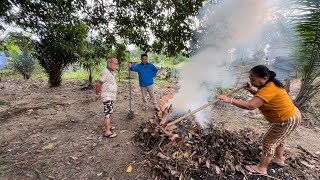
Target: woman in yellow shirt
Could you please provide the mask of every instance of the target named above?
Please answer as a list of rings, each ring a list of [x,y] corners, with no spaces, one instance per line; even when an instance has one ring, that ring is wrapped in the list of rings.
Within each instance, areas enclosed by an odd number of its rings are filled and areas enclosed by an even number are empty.
[[[270,162],[276,163],[281,166],[285,166],[284,160],[285,140],[291,133],[294,130],[298,127],[301,122],[301,115],[299,111],[295,106],[284,88],[283,84],[275,78],[277,73],[269,70],[265,65],[259,65],[252,68],[249,75],[250,81],[244,88],[254,95],[254,97],[247,101],[236,100],[232,98],[222,95],[218,97],[221,101],[232,104],[240,108],[251,110],[258,108],[265,117],[268,122],[270,122],[270,127],[264,135],[262,142],[262,153],[259,164],[255,165],[247,165],[246,168],[250,173],[267,174],[267,167]],[[256,87],[257,90],[253,89],[252,86]]]

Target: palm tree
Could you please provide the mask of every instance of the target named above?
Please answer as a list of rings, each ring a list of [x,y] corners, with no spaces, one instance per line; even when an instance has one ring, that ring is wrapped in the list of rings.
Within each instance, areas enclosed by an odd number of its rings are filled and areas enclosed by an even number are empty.
[[[293,17],[293,21],[296,25],[296,29],[300,39],[298,40],[301,42],[296,49],[295,53],[295,57],[299,65],[301,71],[302,79],[301,89],[295,100],[297,107],[300,108],[307,102],[317,93],[320,88],[320,82],[319,78],[320,72],[320,4],[319,0],[295,0],[297,12]]]

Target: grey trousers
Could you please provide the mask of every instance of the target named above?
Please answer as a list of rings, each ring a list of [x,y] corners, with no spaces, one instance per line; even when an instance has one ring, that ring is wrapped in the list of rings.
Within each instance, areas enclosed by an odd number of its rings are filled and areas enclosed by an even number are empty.
[[[151,85],[146,87],[140,87],[141,89],[142,96],[143,106],[146,107],[147,107],[147,91],[149,94],[154,107],[158,107],[156,99],[154,93],[154,84]]]

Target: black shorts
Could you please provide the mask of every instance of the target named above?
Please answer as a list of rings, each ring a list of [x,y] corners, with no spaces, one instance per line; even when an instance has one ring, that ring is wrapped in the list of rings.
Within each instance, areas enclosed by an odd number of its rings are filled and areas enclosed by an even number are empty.
[[[112,112],[113,114],[113,106],[114,102],[113,100],[109,100],[105,102],[103,102],[104,106],[104,112],[105,118],[111,118]]]

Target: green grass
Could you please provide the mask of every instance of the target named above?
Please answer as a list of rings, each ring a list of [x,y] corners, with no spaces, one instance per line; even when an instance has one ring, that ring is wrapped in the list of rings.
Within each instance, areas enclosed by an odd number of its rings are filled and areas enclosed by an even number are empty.
[[[4,166],[3,164],[0,160],[0,176],[4,175],[4,171],[6,168],[5,164]]]
[[[1,77],[6,78],[10,77],[14,75],[15,75],[14,71],[10,69],[1,69],[0,71]]]
[[[88,72],[84,70],[79,68],[76,72],[70,71],[65,71],[62,75],[62,80],[75,79],[79,80],[81,84],[87,81],[88,81],[89,76]],[[23,78],[20,74],[14,73],[14,71],[10,69],[6,69],[4,70],[0,70],[1,76],[2,78],[19,79],[23,79]],[[38,69],[37,68],[33,74],[32,72],[31,80],[36,80],[40,79],[44,80],[48,80],[48,76],[44,71],[43,69],[39,68]],[[161,78],[158,77],[154,79],[155,84],[156,84],[161,87],[164,87],[169,86],[174,84],[174,82],[168,81]],[[121,82],[126,83],[128,83],[128,71],[126,68],[122,68],[120,72],[120,76]],[[100,74],[103,70],[106,67],[102,66],[98,66],[93,73],[93,82],[97,81],[99,78]],[[118,70],[117,72],[116,70],[115,75],[116,80],[118,83],[119,77]],[[134,78],[136,79],[131,79],[132,84],[133,83],[138,83],[138,77]],[[1,103],[0,101],[0,105],[1,107]]]
[[[86,82],[87,80],[88,82],[89,76],[89,72],[86,72],[88,71],[81,69],[76,70],[78,71],[72,72],[67,72],[63,73],[62,78],[63,79],[76,79],[80,81],[82,83]],[[93,81],[95,81],[99,79],[100,74],[103,70],[103,67],[100,67],[96,68],[92,75],[93,75]],[[117,79],[117,76],[116,77]]]
[[[0,72],[0,77],[4,79],[16,79],[18,80],[23,79],[22,75],[21,75],[13,70],[14,69],[1,69]]]
[[[82,83],[84,83],[87,79],[88,81],[88,73],[86,71],[82,70],[78,70],[74,72],[66,72],[62,75],[62,79],[77,79]]]
[[[164,80],[155,79],[154,83],[155,81],[155,85],[156,84],[161,87],[171,86],[176,83],[170,81]]]
[[[38,73],[34,73],[31,75],[31,79],[34,80],[40,79],[44,80],[48,80],[48,75],[44,72],[40,72]]]
[[[9,103],[5,101],[1,100],[0,101],[0,107],[6,106],[10,104]]]

